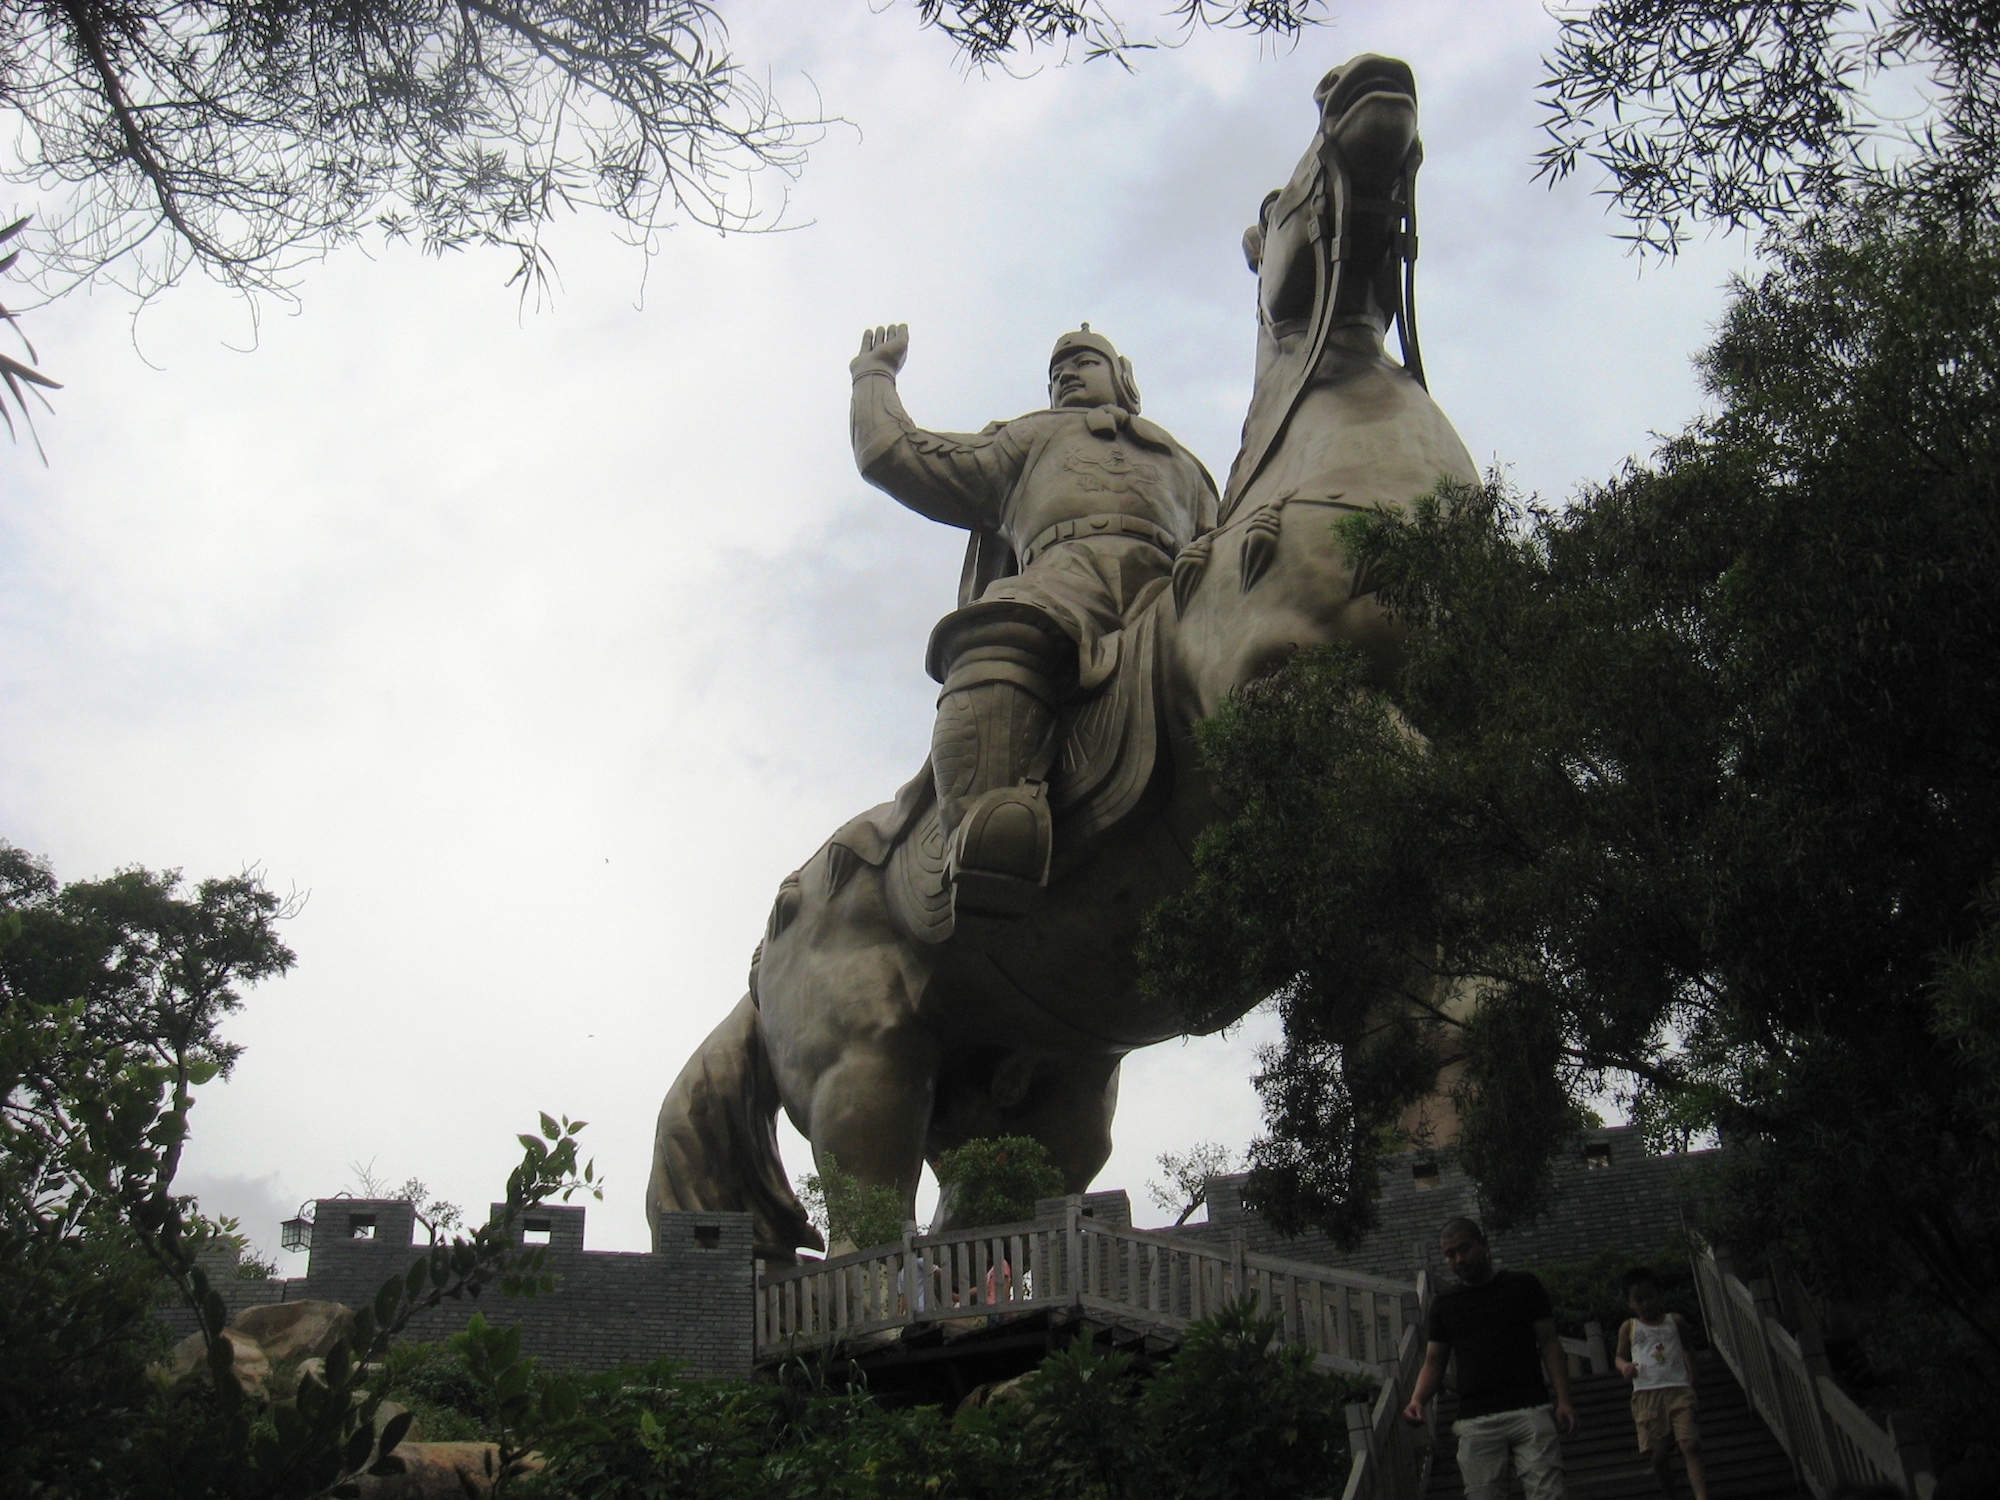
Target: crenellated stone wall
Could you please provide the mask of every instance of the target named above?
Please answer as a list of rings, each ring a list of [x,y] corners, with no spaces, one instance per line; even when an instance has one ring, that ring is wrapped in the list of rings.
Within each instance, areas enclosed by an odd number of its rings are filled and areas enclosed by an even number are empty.
[[[1489,1235],[1497,1261],[1513,1265],[1586,1259],[1609,1247],[1639,1259],[1653,1254],[1680,1232],[1680,1205],[1691,1195],[1690,1169],[1713,1153],[1649,1154],[1636,1127],[1610,1127],[1587,1132],[1555,1167],[1557,1200],[1534,1224]],[[1459,1167],[1428,1152],[1408,1152],[1392,1159],[1383,1170],[1378,1226],[1353,1250],[1341,1250],[1323,1236],[1284,1237],[1242,1203],[1243,1173],[1210,1179],[1207,1224],[1185,1226],[1179,1233],[1200,1236],[1243,1235],[1248,1249],[1311,1263],[1405,1279],[1419,1259],[1435,1267],[1438,1231],[1445,1220],[1458,1215],[1483,1218],[1476,1187]]]
[[[497,1325],[520,1325],[523,1351],[568,1370],[593,1371],[670,1356],[699,1376],[748,1376],[752,1366],[754,1271],[751,1214],[671,1212],[661,1214],[658,1251],[638,1253],[591,1251],[584,1249],[585,1208],[558,1204],[524,1214],[515,1232],[526,1244],[546,1246],[558,1284],[551,1294],[529,1298],[504,1296],[496,1285],[478,1299],[450,1302],[411,1321],[406,1338],[438,1341],[462,1329],[475,1310]],[[218,1258],[205,1268],[233,1314],[255,1304],[311,1299],[367,1307],[386,1278],[404,1272],[419,1250],[413,1205],[403,1200],[336,1198],[315,1203],[306,1276],[281,1280],[241,1280]],[[193,1315],[177,1306],[162,1316],[178,1337],[195,1331]],[[493,1205],[491,1222],[498,1222],[503,1205]]]

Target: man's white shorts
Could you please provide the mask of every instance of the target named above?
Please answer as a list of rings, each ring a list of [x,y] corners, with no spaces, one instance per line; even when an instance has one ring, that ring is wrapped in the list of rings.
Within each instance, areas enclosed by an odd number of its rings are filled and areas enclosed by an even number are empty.
[[[1526,1500],[1564,1500],[1565,1493],[1559,1442],[1552,1407],[1545,1405],[1455,1421],[1452,1428],[1458,1443],[1458,1465],[1465,1484],[1465,1500],[1507,1500],[1509,1466],[1520,1477]]]

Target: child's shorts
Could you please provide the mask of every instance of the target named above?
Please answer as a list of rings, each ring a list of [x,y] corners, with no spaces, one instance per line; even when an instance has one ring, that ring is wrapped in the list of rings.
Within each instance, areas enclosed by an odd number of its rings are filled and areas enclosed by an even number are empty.
[[[1670,1437],[1684,1451],[1699,1445],[1699,1431],[1696,1419],[1697,1405],[1695,1392],[1689,1385],[1633,1390],[1631,1402],[1640,1453],[1649,1455],[1663,1453]]]

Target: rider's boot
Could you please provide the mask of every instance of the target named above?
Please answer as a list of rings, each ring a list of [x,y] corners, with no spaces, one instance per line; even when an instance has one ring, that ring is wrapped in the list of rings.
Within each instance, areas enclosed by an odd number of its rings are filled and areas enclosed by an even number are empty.
[[[1378,339],[1404,309],[1404,267],[1415,258],[1414,207],[1415,174],[1422,161],[1414,80],[1408,65],[1395,59],[1364,54],[1326,76],[1315,93],[1321,105],[1328,166],[1342,178],[1337,232],[1341,240],[1332,315],[1335,328],[1371,329]],[[1406,327],[1406,358],[1413,348],[1413,333]]]
[[[947,837],[947,867],[957,909],[1004,916],[1020,914],[1047,880],[1054,836],[1046,779],[1053,756],[1057,692],[1046,662],[1051,648],[1044,634],[1031,625],[986,626],[975,640],[962,641],[940,695],[931,751],[941,826]]]

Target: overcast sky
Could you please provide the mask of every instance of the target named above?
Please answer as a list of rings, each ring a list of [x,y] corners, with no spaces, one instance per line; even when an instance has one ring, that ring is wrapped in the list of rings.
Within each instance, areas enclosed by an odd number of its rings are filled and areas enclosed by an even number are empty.
[[[666,236],[649,268],[595,219],[557,227],[562,287],[552,307],[520,314],[499,256],[346,251],[306,274],[299,311],[269,310],[254,348],[242,307],[200,285],[171,294],[137,320],[119,296],[75,297],[33,319],[45,367],[67,385],[40,424],[49,467],[28,446],[0,449],[0,833],[78,879],[136,863],[204,876],[257,866],[275,888],[310,894],[285,933],[299,966],[256,992],[229,1030],[248,1049],[232,1080],[203,1091],[182,1183],[269,1247],[298,1201],[353,1186],[355,1161],[394,1181],[414,1173],[479,1217],[540,1108],[579,1116],[610,1189],[588,1218],[592,1248],[642,1249],[652,1115],[683,1059],[736,1000],[778,882],[851,814],[890,795],[923,758],[935,689],[920,666],[928,628],[953,603],[962,538],[900,509],[856,477],[846,438],[847,361],[863,325],[907,320],[914,346],[901,386],[920,423],[960,430],[1041,406],[1052,338],[1086,318],[1134,357],[1149,414],[1225,473],[1248,398],[1255,323],[1239,235],[1306,145],[1320,73],[1361,50],[1409,58],[1424,100],[1419,307],[1432,388],[1478,458],[1553,499],[1609,472],[1700,409],[1689,361],[1719,314],[1743,246],[1716,241],[1665,267],[1628,259],[1588,181],[1554,192],[1531,182],[1539,59],[1554,29],[1537,0],[1350,2],[1288,54],[1228,32],[1143,57],[1134,75],[1104,63],[968,78],[906,5],[724,1],[739,54],[796,102],[841,116],[790,189],[789,234],[722,237],[691,227]],[[1258,1129],[1249,1075],[1271,1023],[1255,1016],[1231,1036],[1163,1046],[1128,1060],[1108,1185],[1142,1198],[1156,1155],[1208,1137],[1240,1149]],[[810,1168],[801,1140],[786,1131],[788,1168]]]

